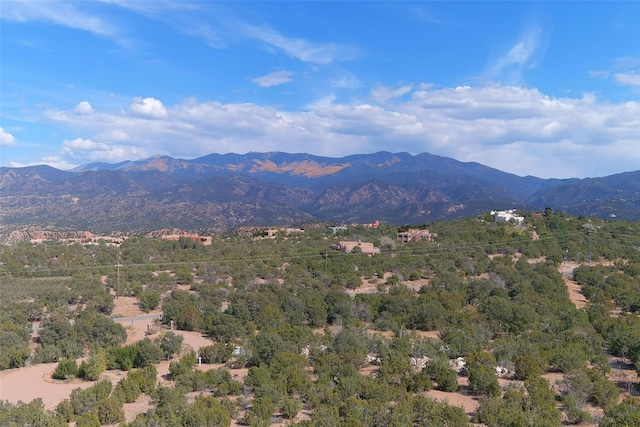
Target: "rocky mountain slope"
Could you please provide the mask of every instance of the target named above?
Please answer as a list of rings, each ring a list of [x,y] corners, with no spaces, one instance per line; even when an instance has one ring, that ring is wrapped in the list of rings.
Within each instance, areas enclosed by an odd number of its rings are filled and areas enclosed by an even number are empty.
[[[0,168],[0,223],[3,230],[25,227],[84,230],[96,232],[135,231],[176,227],[189,230],[226,231],[242,225],[280,225],[313,220],[327,220],[337,222],[371,222],[375,220],[396,224],[417,224],[446,219],[474,216],[492,209],[520,208],[542,210],[547,207],[573,214],[632,220],[640,220],[640,171],[600,178],[559,180],[517,176],[475,163],[466,163],[425,153],[417,155],[384,152],[335,158],[275,152],[274,153],[212,154],[192,160],[184,160],[163,156],[114,164],[89,164],[72,171],[62,171],[46,166],[19,168]]]

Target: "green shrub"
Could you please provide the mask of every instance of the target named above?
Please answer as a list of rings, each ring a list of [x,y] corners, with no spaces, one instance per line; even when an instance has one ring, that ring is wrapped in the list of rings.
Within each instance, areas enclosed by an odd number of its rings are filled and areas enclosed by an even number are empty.
[[[79,372],[79,367],[74,359],[61,359],[53,373],[53,379],[64,380],[75,378]]]

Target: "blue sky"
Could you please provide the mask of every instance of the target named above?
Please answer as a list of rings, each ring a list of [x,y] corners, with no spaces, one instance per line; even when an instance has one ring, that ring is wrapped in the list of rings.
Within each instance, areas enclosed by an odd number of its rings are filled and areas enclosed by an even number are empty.
[[[546,178],[593,177],[640,169],[640,2],[333,2],[91,1],[1,1],[0,6],[0,166],[18,167],[45,163],[64,170],[95,161],[113,162],[142,159],[159,154],[188,159],[214,153],[265,151],[303,152],[332,157],[381,151],[437,154],[463,161],[474,161],[512,173]]]

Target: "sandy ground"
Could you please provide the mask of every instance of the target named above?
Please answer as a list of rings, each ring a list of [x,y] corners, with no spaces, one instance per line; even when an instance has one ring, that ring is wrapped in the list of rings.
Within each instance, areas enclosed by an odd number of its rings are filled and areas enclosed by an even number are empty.
[[[468,378],[458,376],[458,383],[460,386],[460,391],[456,392],[446,392],[433,389],[424,393],[426,396],[441,402],[444,402],[457,407],[462,407],[465,413],[470,416],[476,411],[479,405],[479,398],[476,396],[472,396],[468,394]]]
[[[14,404],[20,401],[27,403],[37,398],[42,398],[45,408],[50,409],[54,408],[60,401],[69,396],[72,390],[78,388],[87,388],[95,384],[95,382],[76,379],[71,381],[63,381],[53,380],[51,376],[58,363],[49,363],[30,366],[23,368],[0,371],[0,400],[6,400]],[[109,379],[115,385],[123,378],[122,373],[118,371],[108,371],[102,377],[102,379]]]
[[[29,402],[37,398],[42,398],[45,408],[52,409],[62,400],[70,395],[71,391],[76,388],[88,388],[96,383],[82,380],[63,381],[53,380],[51,376],[58,363],[50,363],[28,366],[23,368],[0,371],[0,401],[6,400],[12,403]],[[165,330],[151,320],[125,320],[120,317],[115,317],[114,321],[122,323],[127,330],[127,343],[135,342],[147,336],[151,339],[155,339]],[[114,316],[138,316],[147,315],[140,310],[134,297],[120,297],[115,300]],[[214,342],[198,332],[182,331],[173,331],[184,337],[183,351],[193,350],[197,351],[201,347],[209,345]],[[125,405],[125,412],[129,417],[133,412],[138,413],[148,409],[148,401],[143,401]],[[126,372],[114,371],[106,371],[100,379],[109,379],[115,385],[126,376]],[[165,381],[163,377],[168,371],[169,361],[160,363],[157,367],[159,381]],[[147,334],[148,325],[152,325],[153,333]],[[150,314],[160,314],[161,310],[154,310]]]

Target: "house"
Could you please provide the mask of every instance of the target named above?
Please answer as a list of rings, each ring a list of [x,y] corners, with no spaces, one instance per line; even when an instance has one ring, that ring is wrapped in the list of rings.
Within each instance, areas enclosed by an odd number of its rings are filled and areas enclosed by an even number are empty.
[[[332,249],[339,250],[346,253],[352,253],[357,246],[363,254],[371,255],[380,253],[380,249],[374,246],[373,243],[358,241],[341,241],[336,244],[332,245]]]
[[[494,222],[507,222],[513,219],[516,223],[521,223],[524,221],[524,217],[516,215],[514,208],[506,211],[491,211],[490,214],[494,216]]]
[[[405,243],[409,242],[428,241],[433,241],[433,236],[429,230],[423,229],[409,229],[408,231],[402,232],[397,233],[397,241]]]

